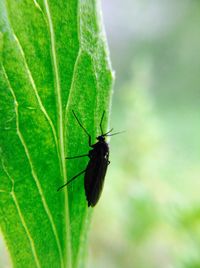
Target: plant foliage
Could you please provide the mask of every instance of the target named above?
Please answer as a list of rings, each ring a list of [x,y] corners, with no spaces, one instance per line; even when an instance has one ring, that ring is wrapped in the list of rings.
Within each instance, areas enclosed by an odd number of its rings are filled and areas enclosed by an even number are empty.
[[[65,157],[82,154],[88,152],[88,141],[85,133],[81,130],[72,114],[71,109],[75,110],[78,117],[91,134],[94,140],[99,131],[99,121],[104,109],[108,115],[111,94],[112,74],[108,58],[100,16],[100,9],[96,1],[90,0],[79,1],[49,0],[29,0],[25,1],[7,0],[0,0],[0,7],[0,226],[11,256],[13,267],[78,267],[83,264],[86,246],[86,237],[91,209],[87,208],[83,186],[83,176],[79,178],[61,192],[56,191],[59,186],[85,168],[88,159],[73,160],[66,162]],[[106,115],[104,127],[108,119]]]

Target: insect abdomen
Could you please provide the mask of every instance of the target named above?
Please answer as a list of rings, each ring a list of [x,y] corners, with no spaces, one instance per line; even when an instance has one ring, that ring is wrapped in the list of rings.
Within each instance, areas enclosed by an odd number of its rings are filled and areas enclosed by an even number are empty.
[[[107,169],[107,168],[109,161],[108,162],[109,150],[107,144],[99,144],[97,143],[94,148],[94,149],[90,151],[91,157],[85,172],[84,184],[86,196],[86,198],[88,202],[88,206],[95,206],[99,199],[101,194]]]

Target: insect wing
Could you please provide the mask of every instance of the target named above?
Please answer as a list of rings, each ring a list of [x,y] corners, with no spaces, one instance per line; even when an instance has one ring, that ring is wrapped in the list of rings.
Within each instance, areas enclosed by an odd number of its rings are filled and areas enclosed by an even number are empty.
[[[99,199],[101,194],[107,169],[108,163],[109,163],[108,158],[108,151],[105,156],[105,154],[104,149],[96,151],[94,150],[93,157],[91,158],[86,169],[84,183],[86,196],[88,203],[88,207],[91,206],[95,206]]]

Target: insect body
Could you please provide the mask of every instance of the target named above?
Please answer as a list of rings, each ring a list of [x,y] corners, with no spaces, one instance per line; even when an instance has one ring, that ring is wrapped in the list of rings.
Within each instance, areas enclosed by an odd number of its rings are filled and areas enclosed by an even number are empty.
[[[90,160],[88,163],[85,173],[84,186],[85,188],[86,198],[88,202],[88,206],[95,206],[98,201],[100,197],[103,186],[104,180],[109,162],[109,148],[104,136],[100,136],[98,137],[97,138],[98,142],[92,146],[93,149],[89,151],[89,156]]]
[[[104,180],[106,174],[107,168],[110,162],[109,159],[109,149],[108,144],[105,140],[105,136],[112,136],[118,133],[108,135],[112,130],[112,129],[106,133],[103,133],[102,124],[105,112],[103,112],[100,123],[101,135],[97,137],[97,143],[93,144],[91,142],[91,136],[83,126],[80,122],[76,115],[74,111],[72,111],[78,123],[87,135],[89,140],[89,145],[92,149],[90,150],[88,154],[80,155],[81,156],[68,157],[65,159],[73,159],[87,156],[89,157],[89,161],[87,165],[86,169],[79,173],[68,181],[67,183],[60,187],[59,187],[57,191],[61,189],[66,186],[79,176],[85,172],[84,181],[84,185],[86,197],[89,206],[94,207],[97,203],[100,197],[102,191]]]

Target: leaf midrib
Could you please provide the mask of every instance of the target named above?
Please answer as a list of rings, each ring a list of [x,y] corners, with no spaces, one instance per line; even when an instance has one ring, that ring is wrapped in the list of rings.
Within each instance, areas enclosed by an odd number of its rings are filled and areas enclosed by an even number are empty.
[[[44,0],[44,3],[48,20],[49,29],[50,33],[51,46],[52,64],[55,81],[55,86],[57,101],[58,126],[58,128],[59,146],[58,144],[60,155],[60,161],[61,169],[63,180],[65,183],[67,180],[66,172],[65,157],[65,149],[64,138],[63,117],[62,102],[61,93],[61,89],[59,75],[57,60],[56,54],[55,41],[55,36],[54,31],[53,24],[49,7],[48,2],[47,0]],[[66,191],[64,192],[65,196],[65,205],[66,219],[65,217],[66,222],[67,242],[67,249],[66,247],[67,253],[67,267],[71,267],[71,243],[70,234],[69,223],[70,225],[69,218],[69,211],[67,193]]]

